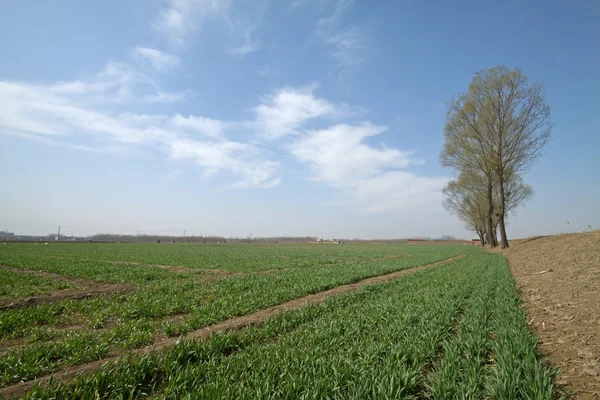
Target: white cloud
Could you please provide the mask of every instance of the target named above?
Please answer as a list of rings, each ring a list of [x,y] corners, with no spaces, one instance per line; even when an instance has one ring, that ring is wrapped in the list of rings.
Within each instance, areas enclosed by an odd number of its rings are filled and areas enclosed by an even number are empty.
[[[198,29],[198,27],[203,21],[211,16],[223,14],[229,9],[230,4],[229,0],[170,0],[168,8],[160,13],[156,26],[168,35],[175,44],[183,45],[187,37],[192,33]]]
[[[217,138],[222,137],[223,133],[226,128],[232,126],[232,123],[225,122],[200,116],[195,116],[191,115],[186,118],[178,114],[171,119],[173,125],[179,127],[202,133],[210,137]]]
[[[336,63],[334,67],[338,74],[338,78],[344,78],[352,71],[356,71],[357,67],[365,61],[370,42],[368,33],[362,28],[358,26],[342,27],[342,20],[343,14],[354,4],[353,0],[337,0],[332,13],[329,17],[319,19],[317,23],[316,33],[324,42],[330,48],[331,54]]]
[[[127,111],[129,105],[136,105],[138,74],[123,72],[110,66],[105,71],[89,80],[43,85],[33,85],[15,82],[0,82],[0,134],[9,134],[79,150],[105,152],[115,149],[122,149],[135,151],[148,149],[160,152],[171,158],[190,160],[203,168],[202,176],[207,178],[216,173],[224,172],[230,175],[230,182],[223,185],[228,188],[272,187],[280,182],[277,177],[278,163],[265,159],[259,149],[251,145],[229,140],[225,135],[226,130],[235,127],[234,123],[191,115],[186,117],[179,115],[143,114]],[[115,111],[113,94],[122,92],[123,86],[127,88],[128,102],[118,101],[119,111]],[[156,86],[147,82],[144,86],[144,97],[161,94],[161,92],[146,94],[146,90]]]
[[[337,60],[337,68],[343,68],[360,65],[365,59],[365,50],[368,45],[367,35],[358,27],[353,27],[348,29],[338,31],[330,35],[326,39],[326,43],[332,46],[333,48],[332,56]]]
[[[340,113],[340,109],[328,101],[314,96],[315,85],[301,89],[287,88],[280,89],[263,99],[263,103],[254,108],[257,128],[262,136],[272,139],[276,139],[291,134],[297,133],[297,130],[305,121],[326,116],[333,116]]]
[[[88,95],[96,93],[101,93],[105,94],[110,91],[115,92],[124,88],[128,88],[133,85],[148,84],[152,85],[153,83],[151,78],[131,67],[129,64],[122,62],[109,61],[103,70],[90,79],[65,82],[58,82],[54,84],[46,86],[44,89],[50,93],[69,95]]]
[[[352,6],[355,0],[337,0],[335,3],[333,12],[329,17],[318,19],[318,25],[322,27],[327,26],[334,25],[338,25],[344,12]]]
[[[250,145],[242,143],[229,141],[221,142],[206,142],[187,140],[179,140],[170,143],[171,157],[175,159],[192,159],[197,164],[207,170],[209,175],[221,169],[242,176],[242,179],[226,185],[226,189],[242,189],[251,187],[268,188],[278,185],[280,181],[275,175],[279,166],[277,162],[258,160],[254,158],[254,153],[258,150]]]
[[[109,61],[102,71],[89,79],[66,82],[59,82],[52,84],[39,86],[24,84],[19,84],[20,91],[27,87],[35,90],[36,97],[42,95],[47,96],[77,97],[88,102],[122,103],[129,102],[155,102],[162,103],[179,101],[185,97],[185,93],[176,93],[163,90],[153,78],[139,71],[126,62]],[[56,98],[53,100],[60,101]]]
[[[164,92],[156,82],[124,63],[109,63],[103,71],[90,79],[42,85],[0,81],[0,133],[10,134],[82,151],[123,152],[156,151],[173,160],[189,161],[201,168],[201,179],[211,179],[218,173],[224,189],[267,188],[280,185],[278,174],[280,163],[268,156],[267,150],[289,150],[290,154],[310,169],[312,179],[327,184],[343,196],[346,204],[370,213],[386,211],[439,201],[441,189],[448,179],[442,177],[422,177],[403,169],[420,162],[409,152],[372,143],[388,129],[372,123],[339,123],[320,129],[306,129],[310,125],[321,126],[329,120],[341,120],[355,115],[346,105],[333,103],[315,95],[316,85],[300,88],[283,87],[266,96],[254,110],[254,119],[250,121],[225,121],[197,115],[142,113],[137,111],[147,97],[162,97]],[[262,139],[284,139],[268,148],[259,142],[249,143],[231,139],[230,134],[252,129]]]
[[[338,186],[345,186],[358,178],[368,177],[378,173],[385,168],[404,168],[411,162],[409,153],[402,152],[398,150],[386,148],[378,149],[367,146],[363,141],[369,137],[381,134],[386,131],[386,127],[374,125],[370,123],[365,123],[358,125],[339,124],[322,130],[310,131],[304,137],[293,144],[291,152],[301,161],[309,163],[314,171],[317,179],[326,181]]]
[[[178,65],[180,61],[178,57],[155,49],[144,47],[134,47],[133,52],[134,56],[139,59],[150,63],[155,69],[159,71],[163,71],[174,68]]]
[[[431,204],[441,199],[441,190],[447,181],[445,177],[420,177],[413,173],[399,170],[414,164],[420,164],[421,160],[414,160],[411,153],[385,147],[376,148],[363,143],[366,139],[384,133],[388,128],[367,123],[356,125],[339,124],[322,130],[310,131],[291,145],[290,151],[299,161],[308,164],[312,172],[312,179],[324,182],[340,191],[346,199],[345,203],[350,204],[368,213],[373,213],[399,209],[420,204]]]
[[[291,5],[290,7],[292,10],[296,8],[308,5],[312,6],[316,6],[320,11],[325,6],[328,1],[329,0],[294,0]]]
[[[241,58],[253,52],[258,51],[260,47],[259,43],[253,40],[252,36],[254,31],[256,27],[252,26],[245,31],[244,36],[244,43],[237,47],[230,49],[229,52],[230,53],[237,56]]]
[[[139,101],[147,103],[172,103],[182,101],[185,97],[185,93],[180,93],[164,92],[160,91],[152,94],[139,97]]]
[[[47,136],[40,136],[32,134],[23,133],[17,134],[11,131],[3,131],[5,133],[38,142],[54,146],[67,148],[75,150],[96,153],[108,154],[109,153],[125,153],[127,149],[116,146],[90,146],[75,144],[66,143],[59,140],[55,140],[51,137]]]

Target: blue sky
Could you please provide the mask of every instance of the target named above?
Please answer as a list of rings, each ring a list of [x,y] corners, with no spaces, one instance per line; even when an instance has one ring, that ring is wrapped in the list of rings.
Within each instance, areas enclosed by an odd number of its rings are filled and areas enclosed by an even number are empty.
[[[525,180],[535,188],[536,197],[509,219],[509,235],[516,237],[599,228],[600,120],[600,45],[600,3],[592,1],[457,1],[247,0],[8,1],[0,5],[0,162],[0,228],[25,233],[49,233],[60,224],[66,234],[121,233],[211,234],[233,236],[305,235],[372,238],[443,235],[474,236],[441,207],[441,190],[453,173],[439,166],[438,156],[443,140],[445,102],[466,89],[475,71],[500,64],[521,68],[530,79],[545,82],[554,125],[552,140]]]

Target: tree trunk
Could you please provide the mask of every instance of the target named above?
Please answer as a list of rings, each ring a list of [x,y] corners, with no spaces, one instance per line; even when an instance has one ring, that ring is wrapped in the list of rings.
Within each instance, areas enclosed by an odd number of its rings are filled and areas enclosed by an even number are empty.
[[[492,179],[491,174],[488,174],[487,191],[488,211],[487,215],[486,228],[487,230],[489,243],[491,248],[497,247],[497,241],[495,237],[492,217],[494,212],[493,205],[493,192]]]
[[[496,210],[494,211],[493,220],[493,240],[496,244],[496,247],[498,244],[498,233],[499,217],[499,213],[496,212]]]
[[[501,246],[503,250],[509,247],[509,245],[506,233],[505,222],[505,196],[503,178],[501,174],[500,179],[500,202],[501,200],[500,208],[499,223],[500,227],[501,239]]]
[[[484,233],[479,231],[477,231],[478,237],[479,235],[480,243],[481,247],[483,248],[485,245],[484,237]]]
[[[504,214],[501,214],[500,219],[500,227],[501,239],[501,243],[502,249],[504,249],[509,248],[509,245],[506,233],[504,218]]]

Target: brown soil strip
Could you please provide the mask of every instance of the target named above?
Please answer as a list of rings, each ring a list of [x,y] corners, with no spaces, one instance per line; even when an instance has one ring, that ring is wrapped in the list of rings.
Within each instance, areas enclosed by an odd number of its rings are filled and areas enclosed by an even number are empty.
[[[58,302],[68,299],[73,299],[78,300],[101,295],[125,293],[134,289],[132,286],[121,284],[112,284],[80,278],[73,278],[53,273],[43,271],[27,270],[23,270],[0,265],[2,269],[21,274],[47,277],[57,281],[65,282],[73,284],[83,289],[71,289],[61,290],[48,294],[42,294],[23,299],[3,300],[0,303],[0,311],[37,305]]]
[[[529,324],[535,330],[540,342],[539,348],[552,364],[559,367],[561,372],[557,380],[558,386],[565,386],[578,399],[600,400],[600,300],[600,231],[544,237],[523,241],[501,252],[508,258],[512,272],[518,283],[529,317]]]
[[[189,333],[182,337],[189,339],[208,338],[214,334],[221,333],[229,330],[240,329],[254,325],[259,325],[274,316],[284,311],[298,309],[307,304],[322,302],[332,296],[353,291],[363,286],[385,282],[428,268],[447,263],[463,258],[464,254],[436,262],[379,276],[368,278],[351,284],[343,285],[324,291],[302,297],[246,315],[232,318],[218,323]],[[152,345],[116,356],[71,368],[46,376],[37,379],[8,386],[0,390],[0,395],[6,398],[23,396],[36,383],[43,385],[48,383],[51,379],[55,382],[66,382],[84,374],[88,374],[104,365],[111,365],[126,355],[135,354],[141,354],[151,351],[165,350],[175,346],[181,338],[168,338]]]
[[[6,340],[3,340],[0,344],[0,357],[7,353],[9,351],[15,348],[24,344],[23,340],[17,339],[10,339]]]
[[[51,303],[59,302],[65,300],[80,300],[96,296],[118,294],[131,291],[133,288],[129,286],[120,284],[107,284],[107,285],[93,289],[83,290],[63,290],[49,294],[39,295],[23,299],[16,299],[10,302],[0,305],[0,311],[11,309],[22,308]]]
[[[0,268],[10,272],[26,275],[32,275],[34,276],[50,278],[56,281],[69,283],[77,286],[88,287],[93,287],[98,286],[104,284],[102,282],[81,278],[71,277],[55,273],[38,270],[32,270],[20,269],[2,265],[0,265]]]

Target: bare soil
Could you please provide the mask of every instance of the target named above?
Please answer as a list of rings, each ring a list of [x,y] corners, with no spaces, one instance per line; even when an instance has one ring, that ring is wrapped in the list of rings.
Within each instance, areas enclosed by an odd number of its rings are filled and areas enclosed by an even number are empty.
[[[133,287],[125,284],[112,284],[80,278],[74,278],[44,271],[28,270],[18,269],[6,266],[0,265],[0,268],[6,270],[20,274],[31,275],[50,278],[57,281],[70,283],[80,288],[76,289],[69,289],[61,290],[48,294],[42,294],[26,298],[18,299],[4,299],[0,300],[0,311],[37,305],[58,302],[68,299],[74,299],[78,300],[101,295],[124,293],[133,290]]]
[[[183,338],[194,339],[208,338],[214,334],[236,329],[242,329],[248,326],[260,325],[270,318],[286,310],[298,309],[309,303],[319,303],[334,295],[353,291],[363,286],[388,281],[434,266],[451,262],[464,257],[463,253],[457,256],[441,261],[366,279],[350,284],[340,286],[296,299],[246,315],[232,318],[204,328],[189,333]],[[62,371],[30,381],[19,383],[0,389],[0,397],[21,397],[36,383],[43,385],[48,384],[51,379],[55,382],[68,382],[81,375],[90,373],[104,365],[111,365],[126,355],[135,354],[142,354],[147,352],[164,350],[174,347],[181,338],[167,338],[150,346],[128,352],[119,355],[83,365],[66,369]]]
[[[511,244],[512,247],[502,252],[508,259],[513,273],[518,283],[530,320],[530,324],[535,330],[539,338],[541,352],[550,362],[562,370],[556,383],[576,398],[600,400],[600,231],[582,233],[532,238]]]

